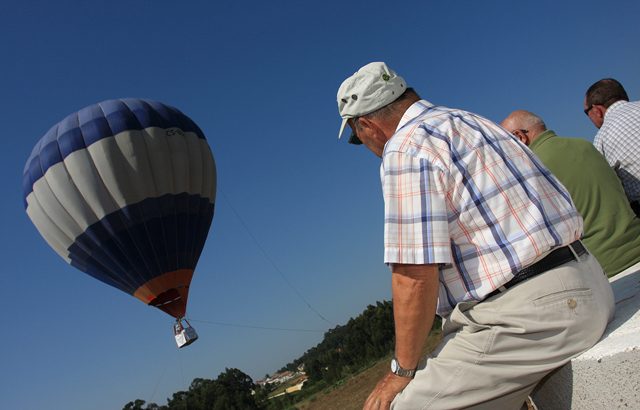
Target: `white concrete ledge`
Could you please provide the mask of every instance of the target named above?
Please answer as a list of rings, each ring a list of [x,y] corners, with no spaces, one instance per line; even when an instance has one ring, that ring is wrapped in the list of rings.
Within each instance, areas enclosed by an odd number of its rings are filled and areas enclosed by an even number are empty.
[[[630,269],[612,278],[611,282],[616,302],[616,310],[614,319],[608,326],[601,340],[592,348],[543,379],[533,392],[533,401],[540,410],[564,409],[589,410],[614,409],[640,409],[640,266],[635,265],[634,269]]]

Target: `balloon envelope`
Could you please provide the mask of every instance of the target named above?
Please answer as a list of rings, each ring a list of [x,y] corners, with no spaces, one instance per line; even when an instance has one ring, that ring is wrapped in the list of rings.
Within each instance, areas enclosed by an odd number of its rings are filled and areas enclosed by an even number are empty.
[[[27,214],[46,241],[66,262],[90,275],[178,318],[185,316],[188,291],[194,270],[205,242],[214,212],[216,181],[216,170],[212,153],[203,133],[193,121],[175,108],[154,101],[137,99],[106,100],[70,115],[54,126],[39,140],[26,163],[23,176],[24,202]]]

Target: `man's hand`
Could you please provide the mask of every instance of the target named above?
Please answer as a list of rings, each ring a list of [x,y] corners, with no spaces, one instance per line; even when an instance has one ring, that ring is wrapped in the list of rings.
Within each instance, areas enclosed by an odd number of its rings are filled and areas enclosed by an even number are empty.
[[[403,390],[409,383],[412,379],[405,377],[401,377],[389,372],[383,379],[379,381],[375,388],[369,396],[364,405],[363,410],[385,410],[389,409],[391,403],[397,394]]]

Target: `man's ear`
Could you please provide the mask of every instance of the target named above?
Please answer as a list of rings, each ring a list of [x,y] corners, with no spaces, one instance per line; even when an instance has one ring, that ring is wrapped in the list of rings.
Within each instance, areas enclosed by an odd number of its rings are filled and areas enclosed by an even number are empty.
[[[359,121],[359,125],[361,129],[365,131],[368,136],[376,140],[380,140],[384,139],[383,145],[391,134],[392,136],[395,129],[390,135],[386,135],[384,127],[385,123],[380,119],[372,119],[360,117]]]
[[[358,120],[358,125],[361,129],[370,130],[377,127],[377,126],[374,121],[372,121],[369,119],[365,117],[360,117]]]
[[[594,105],[592,109],[595,110],[596,117],[599,119],[603,119],[607,109],[604,105]]]
[[[515,130],[513,133],[521,142],[527,146],[529,146],[530,143],[528,135],[519,130]]]

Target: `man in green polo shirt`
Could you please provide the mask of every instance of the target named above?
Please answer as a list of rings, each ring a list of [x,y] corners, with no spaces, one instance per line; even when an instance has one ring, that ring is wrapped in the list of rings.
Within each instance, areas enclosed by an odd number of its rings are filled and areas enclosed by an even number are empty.
[[[551,130],[547,130],[546,125],[540,117],[528,111],[518,110],[512,113],[500,124],[531,149],[548,169],[554,174],[567,189],[584,221],[584,231],[583,242],[600,263],[606,273],[610,277],[627,270],[631,271],[640,270],[640,221],[631,208],[619,179],[602,155],[588,141],[576,138],[559,137]]]

